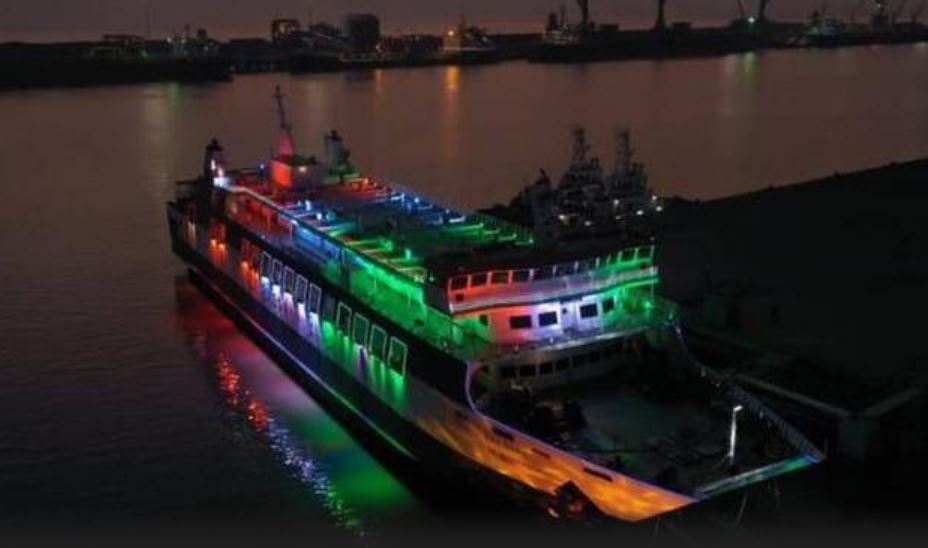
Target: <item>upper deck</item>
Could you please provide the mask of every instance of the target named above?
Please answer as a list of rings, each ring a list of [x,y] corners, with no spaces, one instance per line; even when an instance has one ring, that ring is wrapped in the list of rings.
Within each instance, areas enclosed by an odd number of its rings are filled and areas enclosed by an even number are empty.
[[[299,255],[315,265],[323,276],[443,349],[453,349],[464,359],[503,359],[513,352],[573,347],[642,330],[666,319],[673,311],[652,295],[657,276],[651,241],[632,242],[614,238],[564,243],[536,238],[532,231],[489,215],[452,209],[400,185],[383,183],[363,174],[350,163],[340,136],[334,131],[326,135],[326,161],[295,153],[285,118],[281,111],[281,143],[269,164],[250,169],[226,170],[221,147],[214,141],[207,149],[202,180],[214,206],[222,209],[226,217],[278,248]]]
[[[334,245],[357,254],[404,282],[430,288],[440,307],[448,311],[463,310],[475,306],[473,296],[481,296],[496,304],[508,296],[520,298],[539,293],[538,289],[577,288],[596,280],[609,281],[620,272],[637,271],[648,274],[654,247],[647,241],[630,248],[612,242],[590,242],[582,245],[572,242],[569,246],[537,241],[527,229],[482,213],[464,212],[441,205],[399,185],[389,185],[361,176],[335,183],[304,187],[281,187],[262,169],[224,172],[220,185],[245,203],[256,203],[291,223],[289,230],[301,233],[307,243],[315,237],[319,246]]]

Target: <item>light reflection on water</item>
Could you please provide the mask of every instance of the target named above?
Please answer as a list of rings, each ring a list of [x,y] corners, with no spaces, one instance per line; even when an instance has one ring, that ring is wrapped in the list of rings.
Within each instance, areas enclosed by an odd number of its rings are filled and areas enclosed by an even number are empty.
[[[397,519],[416,511],[418,503],[411,493],[370,455],[296,383],[183,278],[177,278],[178,319],[199,362],[214,382],[241,444],[251,441],[267,448],[292,478],[305,485],[314,503],[325,510],[335,526],[361,536],[367,536],[392,517]]]

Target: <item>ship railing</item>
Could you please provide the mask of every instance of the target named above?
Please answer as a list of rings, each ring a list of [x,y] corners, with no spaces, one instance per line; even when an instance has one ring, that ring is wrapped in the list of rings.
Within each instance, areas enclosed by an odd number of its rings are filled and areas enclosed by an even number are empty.
[[[788,423],[767,407],[761,400],[726,377],[701,362],[690,353],[684,342],[680,325],[676,324],[674,330],[674,340],[688,361],[698,369],[701,375],[717,387],[724,390],[731,398],[774,429],[797,451],[801,454],[801,458],[810,463],[816,463],[824,460],[824,454],[804,436]],[[711,491],[715,492],[731,482],[723,482],[718,485],[705,486],[702,490],[705,495]],[[790,463],[797,459],[790,459]],[[771,470],[778,467],[772,466]]]
[[[488,285],[478,296],[463,295],[464,302],[450,302],[449,307],[454,314],[487,307],[519,304],[525,302],[536,302],[542,299],[553,299],[596,292],[618,284],[631,284],[637,282],[646,283],[651,282],[658,276],[658,268],[654,266],[644,266],[638,263],[637,268],[629,270],[619,270],[609,273],[589,272],[553,279],[501,285]]]

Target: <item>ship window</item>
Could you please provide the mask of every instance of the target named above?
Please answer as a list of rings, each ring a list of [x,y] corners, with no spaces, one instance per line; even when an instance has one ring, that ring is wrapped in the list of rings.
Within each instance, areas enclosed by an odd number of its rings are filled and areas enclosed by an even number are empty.
[[[598,315],[598,311],[596,303],[589,304],[583,305],[579,307],[579,313],[581,318],[590,318],[594,317]]]
[[[296,279],[295,293],[294,297],[297,303],[304,303],[306,300],[307,285],[307,281],[302,275],[298,275]]]
[[[467,287],[467,276],[459,276],[452,279],[450,283],[450,287],[451,291],[463,289]]]
[[[486,285],[487,281],[487,273],[482,273],[478,274],[471,275],[470,279],[470,283],[471,287],[477,287],[481,286]]]
[[[551,311],[549,312],[541,313],[539,316],[539,326],[544,327],[556,324],[558,323],[557,311]]]
[[[541,375],[545,375],[550,374],[553,370],[553,366],[554,366],[553,362],[545,362],[541,364],[540,363],[540,368],[539,370]]]
[[[535,269],[534,274],[533,280],[542,280],[551,278],[553,271],[553,267],[549,266],[546,266]]]
[[[294,289],[295,277],[294,271],[289,267],[284,268],[284,287],[285,291],[292,294]]]
[[[485,314],[481,314],[478,318],[480,323],[484,326],[488,326],[489,324],[489,320],[487,315]]]
[[[391,337],[390,341],[389,350],[388,365],[395,371],[405,376],[408,349],[406,344],[395,337]]]
[[[491,284],[497,285],[509,283],[509,271],[497,271],[492,273],[491,278]]]
[[[362,314],[358,313],[354,315],[353,334],[353,341],[358,344],[363,345],[367,339],[369,324],[369,320]]]
[[[515,377],[516,370],[514,366],[501,366],[499,372],[500,370],[500,377],[503,379],[510,379]]]
[[[273,267],[272,278],[274,284],[280,284],[282,276],[282,272],[283,266],[281,261],[275,259],[273,263]]]
[[[512,281],[514,283],[528,282],[531,276],[531,271],[527,269],[523,269],[521,270],[517,270],[513,272]]]
[[[595,350],[589,354],[589,359],[590,363],[595,363],[599,362],[601,358],[601,354],[599,350]]]
[[[310,284],[308,301],[309,309],[312,313],[318,314],[320,311],[320,307],[322,292],[320,288],[314,284]]]
[[[622,251],[620,260],[623,262],[627,262],[632,260],[634,255],[634,251],[631,249],[627,249]]]
[[[613,296],[608,298],[604,299],[602,303],[603,313],[608,313],[614,310],[615,305]]]
[[[652,247],[642,247],[638,249],[637,255],[639,259],[645,258],[650,260],[652,253]]]
[[[333,321],[336,316],[336,304],[337,302],[335,298],[327,295],[323,295],[322,312],[322,319],[329,321]]]
[[[352,311],[350,307],[343,303],[339,303],[338,307],[336,324],[338,329],[343,335],[348,335],[350,331]]]
[[[531,364],[526,364],[528,365],[523,365],[519,367],[519,377],[522,378],[528,377],[532,377],[536,375],[535,370],[535,365]]]
[[[588,357],[586,354],[581,354],[573,357],[572,361],[574,367],[581,367],[586,365]]]
[[[511,329],[530,329],[532,326],[532,321],[531,316],[527,315],[521,316],[512,316],[509,320]]]
[[[272,259],[268,253],[264,252],[261,257],[261,275],[264,277],[270,278],[271,271],[272,267]]]
[[[385,331],[378,325],[374,324],[371,329],[369,344],[369,350],[373,356],[380,359],[384,359],[386,352],[387,336]]]
[[[569,361],[567,358],[563,358],[558,360],[555,362],[555,370],[558,371],[563,371],[567,369],[569,365]]]
[[[250,244],[250,249],[247,258],[252,268],[256,269],[260,267],[262,253],[260,249],[254,243]]]
[[[570,275],[574,273],[576,265],[573,261],[569,263],[563,263],[556,265],[554,273],[555,277]]]

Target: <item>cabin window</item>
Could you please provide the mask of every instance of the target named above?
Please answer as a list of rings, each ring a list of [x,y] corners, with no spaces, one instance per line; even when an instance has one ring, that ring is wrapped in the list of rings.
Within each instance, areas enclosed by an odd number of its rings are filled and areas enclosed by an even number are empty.
[[[260,267],[262,255],[260,248],[253,244],[251,244],[251,249],[248,258],[252,268],[258,269]]]
[[[621,259],[619,259],[623,262],[627,262],[632,260],[634,256],[634,250],[630,249],[626,249],[621,252]]]
[[[490,283],[494,285],[509,284],[509,271],[497,271],[492,273]]]
[[[408,349],[406,344],[395,337],[391,337],[390,340],[388,362],[389,367],[402,375],[405,375],[407,357]]]
[[[519,378],[534,377],[536,374],[536,370],[534,364],[526,364],[528,365],[523,365],[519,367]]]
[[[514,366],[502,366],[499,371],[500,373],[500,378],[505,379],[511,379],[515,377],[516,370]]]
[[[369,344],[369,350],[373,356],[381,360],[385,358],[386,354],[387,336],[385,331],[378,325],[374,324],[371,329]]]
[[[598,311],[596,303],[593,303],[580,306],[579,311],[580,317],[585,319],[594,317],[598,315]]]
[[[335,298],[328,295],[324,295],[322,302],[322,310],[321,315],[323,319],[330,322],[335,320],[336,316],[336,308],[337,302]]]
[[[581,354],[573,357],[572,361],[574,367],[581,367],[586,365],[588,357],[586,354]]]
[[[479,322],[484,326],[488,326],[489,324],[489,320],[487,315],[485,314],[481,314],[478,318]]]
[[[603,313],[605,314],[613,311],[615,307],[615,302],[613,297],[609,297],[603,300],[602,305]]]
[[[546,375],[552,373],[554,365],[553,362],[545,362],[539,365],[539,371],[541,375]]]
[[[289,267],[284,268],[284,288],[286,292],[292,294],[294,290],[295,276],[294,271]]]
[[[354,315],[353,334],[353,341],[360,345],[364,345],[368,335],[369,321],[363,314],[358,313]]]
[[[268,253],[264,252],[261,257],[261,276],[270,279],[272,267],[272,259]]]
[[[467,280],[468,282],[467,276],[457,276],[459,277],[452,278],[450,284],[450,288],[452,291],[459,290],[463,289],[467,287]]]
[[[652,247],[642,247],[638,249],[637,255],[639,259],[650,259],[652,254]]]
[[[471,275],[470,279],[470,283],[471,287],[477,287],[486,285],[488,276],[486,272],[478,274]]]
[[[563,263],[556,265],[554,275],[557,277],[563,276],[570,275],[574,273],[577,265],[573,262],[569,263]]]
[[[322,295],[322,292],[320,288],[314,284],[310,284],[308,301],[309,309],[313,313],[319,314]]]
[[[347,335],[350,333],[351,319],[352,311],[350,307],[343,303],[338,303],[337,320],[336,325],[338,329],[342,334]]]
[[[533,280],[537,281],[551,278],[553,274],[553,267],[549,266],[546,266],[535,269],[534,274]]]
[[[530,315],[523,315],[521,316],[514,316],[510,317],[509,321],[511,329],[530,329],[532,326],[532,320]]]
[[[558,359],[555,363],[555,371],[563,371],[569,368],[569,359],[565,358],[561,358],[563,359]]]
[[[539,326],[544,327],[556,324],[558,323],[557,311],[551,311],[539,314]]]
[[[294,299],[299,303],[306,303],[307,283],[307,279],[300,275],[297,275]]]
[[[279,285],[282,279],[283,267],[281,261],[274,259],[273,265],[272,280],[274,284]]]
[[[527,269],[523,269],[514,271],[512,277],[512,282],[516,283],[529,282],[531,275],[531,271]]]
[[[599,350],[595,350],[589,354],[589,362],[592,363],[596,363],[600,361],[601,355],[600,351]]]

